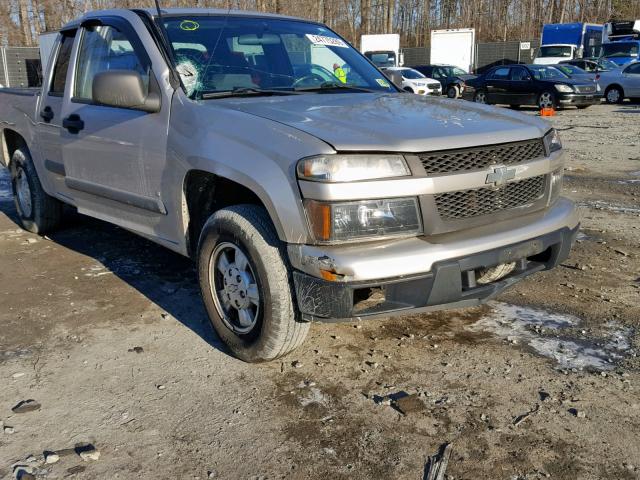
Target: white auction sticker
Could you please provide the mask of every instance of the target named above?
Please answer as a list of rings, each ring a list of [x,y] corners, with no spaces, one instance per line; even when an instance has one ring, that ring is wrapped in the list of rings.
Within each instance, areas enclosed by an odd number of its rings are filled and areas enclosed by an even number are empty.
[[[318,45],[333,46],[335,47],[348,48],[348,45],[342,40],[338,38],[311,34],[306,34],[306,36],[313,44]]]

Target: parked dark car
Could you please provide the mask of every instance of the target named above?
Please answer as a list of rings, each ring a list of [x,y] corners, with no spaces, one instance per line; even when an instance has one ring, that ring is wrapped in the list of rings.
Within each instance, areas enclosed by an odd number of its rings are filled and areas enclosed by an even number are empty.
[[[506,104],[515,108],[524,105],[536,105],[541,108],[546,107],[576,106],[580,108],[586,108],[595,104],[599,104],[602,96],[594,82],[590,81],[572,79],[553,66],[547,65],[505,65],[494,67],[483,75],[474,80],[468,81],[464,94],[465,98],[481,103],[496,104]]]
[[[476,79],[476,75],[469,74],[462,69],[452,65],[420,65],[411,67],[428,77],[437,80],[441,83],[443,94],[450,98],[457,98],[463,94],[467,80]]]
[[[599,73],[599,72],[615,70],[620,66],[604,58],[584,58],[582,59],[578,59],[561,61],[560,64],[566,64],[573,65],[586,71],[587,72]]]

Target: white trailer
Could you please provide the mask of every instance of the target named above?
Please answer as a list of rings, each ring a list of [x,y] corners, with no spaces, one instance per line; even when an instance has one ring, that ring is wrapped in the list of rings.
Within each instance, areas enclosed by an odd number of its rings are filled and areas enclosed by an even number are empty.
[[[397,67],[403,65],[403,59],[400,50],[400,34],[375,34],[373,35],[361,35],[361,42],[360,51],[378,67]]]
[[[471,28],[458,29],[434,30],[431,33],[430,64],[443,64],[456,66],[470,73],[473,67],[475,55],[475,29]]]

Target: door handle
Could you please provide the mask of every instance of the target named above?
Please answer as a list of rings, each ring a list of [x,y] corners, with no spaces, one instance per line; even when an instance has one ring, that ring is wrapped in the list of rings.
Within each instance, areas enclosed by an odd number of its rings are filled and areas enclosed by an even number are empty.
[[[54,113],[51,107],[49,106],[45,106],[43,110],[40,112],[40,116],[43,118],[46,123],[49,123],[54,117]]]
[[[63,128],[67,129],[70,133],[77,134],[79,131],[84,129],[84,123],[80,116],[76,114],[70,114],[67,118],[63,119],[63,123],[62,124]]]

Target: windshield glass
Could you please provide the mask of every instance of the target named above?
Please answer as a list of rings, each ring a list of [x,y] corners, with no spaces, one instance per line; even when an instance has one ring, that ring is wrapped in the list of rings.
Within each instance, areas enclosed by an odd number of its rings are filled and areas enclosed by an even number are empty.
[[[538,57],[563,57],[572,58],[572,48],[569,46],[544,46],[540,48]]]
[[[561,65],[555,66],[564,73],[568,75],[577,74],[586,74],[587,72],[576,66],[568,64],[565,64]]]
[[[400,71],[400,72],[404,78],[409,79],[421,79],[426,77],[421,73],[415,70],[411,69],[404,69]]]
[[[220,15],[222,16],[163,17],[169,40],[172,46],[177,70],[188,94],[193,98],[202,98],[203,94],[232,91],[236,89],[255,89],[277,91],[303,90],[336,85],[340,87],[358,87],[369,90],[395,92],[389,81],[354,49],[329,29],[320,25],[294,20]]]
[[[395,66],[396,62],[395,52],[365,52],[365,56],[373,63],[380,68],[385,67],[391,67]]]
[[[467,72],[457,67],[450,67],[449,72],[448,70],[448,75],[451,76],[467,75]]]
[[[639,49],[637,43],[629,42],[619,42],[615,43],[603,44],[602,47],[603,56],[608,57],[618,57],[637,56]]]
[[[556,68],[551,66],[537,65],[530,65],[528,66],[534,77],[538,80],[562,80],[570,78],[562,72]]]
[[[597,63],[600,69],[604,71],[616,69],[618,68],[618,65],[611,61],[604,58],[600,58]]]

